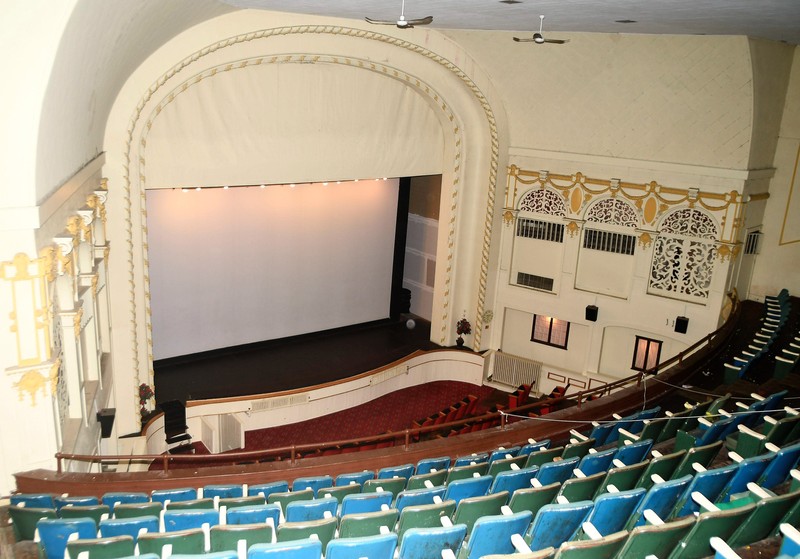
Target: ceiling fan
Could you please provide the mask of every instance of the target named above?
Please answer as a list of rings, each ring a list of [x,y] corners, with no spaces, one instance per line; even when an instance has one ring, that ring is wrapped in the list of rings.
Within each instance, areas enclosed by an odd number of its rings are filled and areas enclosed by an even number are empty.
[[[385,25],[394,25],[401,29],[409,29],[419,25],[425,25],[430,24],[433,20],[433,16],[428,16],[423,18],[413,19],[406,19],[404,13],[404,8],[405,0],[402,0],[401,9],[401,13],[399,19],[395,21],[389,20],[377,20],[365,17],[366,21],[372,24]]]
[[[532,38],[523,38],[513,37],[513,40],[517,42],[533,42],[539,44],[546,43],[559,44],[563,44],[569,41],[568,39],[545,39],[542,33],[543,25],[544,15],[540,15],[540,24],[539,31],[533,34]]]

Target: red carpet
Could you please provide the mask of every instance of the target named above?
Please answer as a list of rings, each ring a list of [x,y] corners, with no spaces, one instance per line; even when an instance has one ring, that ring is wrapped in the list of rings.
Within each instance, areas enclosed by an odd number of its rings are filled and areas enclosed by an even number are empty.
[[[422,419],[460,400],[470,393],[480,398],[475,414],[484,413],[488,407],[481,402],[494,392],[493,388],[452,381],[439,381],[422,385],[411,387],[376,399],[361,406],[302,422],[278,427],[247,432],[245,438],[246,450],[253,450],[292,445],[348,439],[394,431],[398,431],[411,427],[411,421]]]

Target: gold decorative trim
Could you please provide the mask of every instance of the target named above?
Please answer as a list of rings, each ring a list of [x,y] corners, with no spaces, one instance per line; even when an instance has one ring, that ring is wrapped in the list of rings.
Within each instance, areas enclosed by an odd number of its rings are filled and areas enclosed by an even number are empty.
[[[60,367],[61,359],[59,358],[49,364],[49,372],[46,377],[39,368],[29,370],[21,375],[19,379],[13,385],[18,392],[19,401],[24,401],[26,395],[30,397],[32,407],[36,407],[36,402],[37,394],[41,391],[44,397],[48,397],[48,387],[49,389],[49,396],[55,394],[58,381],[58,375]],[[46,362],[41,365],[48,365]]]
[[[73,324],[75,336],[76,338],[80,338],[82,327],[81,323],[84,311],[82,307],[77,310],[73,316]]]
[[[653,237],[651,236],[649,232],[642,232],[639,238],[639,244],[644,250],[650,247],[653,241]]]
[[[17,366],[24,367],[37,364],[49,359],[51,354],[50,319],[50,301],[47,285],[54,276],[54,267],[53,248],[47,247],[41,251],[39,258],[33,259],[23,253],[18,253],[11,262],[0,262],[0,278],[10,283],[11,301],[4,308],[11,309],[8,316],[11,322],[10,331],[15,334],[17,357]],[[24,323],[20,321],[22,311],[33,313]],[[26,352],[25,346],[32,346],[32,352]],[[22,324],[30,325],[31,329],[23,328]],[[25,342],[33,339],[32,343]]]
[[[798,175],[798,169],[800,165],[800,144],[799,142],[797,154],[791,180],[789,187],[789,192],[788,196],[780,233],[779,241],[778,245],[781,246],[800,242],[800,239],[797,239],[788,241],[784,239],[787,220],[789,219],[789,213],[791,208],[791,204],[794,193],[796,182]]]
[[[125,222],[128,235],[128,256],[132,334],[133,366],[135,371],[139,371],[137,314],[132,212],[131,150],[134,143],[133,135],[144,109],[154,96],[170,79],[201,58],[224,48],[250,41],[286,35],[320,34],[349,37],[380,42],[404,49],[432,60],[457,77],[468,88],[483,110],[489,129],[490,149],[488,185],[476,315],[475,346],[480,348],[481,324],[485,303],[489,269],[489,250],[491,245],[492,227],[499,155],[499,143],[496,120],[490,104],[477,85],[463,70],[445,58],[423,47],[399,38],[361,29],[333,26],[294,26],[268,29],[234,36],[208,46],[184,59],[164,74],[147,90],[133,111],[128,130],[127,149],[124,154],[124,168],[123,203],[126,214]],[[455,212],[449,226],[449,250],[447,260],[442,321],[441,343],[445,343],[449,313],[455,231]],[[455,145],[455,165],[456,173],[451,194],[453,213],[457,207],[458,193],[458,172],[460,168],[461,144],[460,135]],[[368,61],[358,60],[358,66],[373,71],[379,71],[379,67],[387,67]],[[294,62],[274,56],[261,58],[259,64],[263,62]],[[302,63],[316,63],[315,56],[302,55]],[[152,339],[147,339],[150,356],[150,374],[152,378]],[[405,72],[400,72],[407,80],[421,82]],[[230,63],[222,66],[223,71],[228,71],[236,66]],[[146,174],[140,169],[139,180],[144,183]],[[140,139],[141,148],[146,147],[146,137]],[[328,62],[340,63],[336,57],[329,57]],[[148,281],[145,276],[145,291],[149,293]],[[144,198],[144,188],[140,188],[139,197]],[[162,110],[160,103],[155,110],[156,115]],[[189,84],[188,79],[181,87],[185,89]],[[166,101],[171,102],[174,98],[171,94]],[[197,76],[195,84],[204,78]],[[440,108],[447,109],[443,103]]]
[[[696,188],[679,188],[663,186],[654,181],[647,183],[632,183],[613,178],[609,179],[588,178],[579,171],[572,175],[557,174],[546,171],[523,170],[513,165],[509,168],[510,182],[513,178],[513,189],[514,195],[509,201],[508,208],[515,208],[518,202],[517,193],[519,189],[517,184],[542,188],[549,187],[561,192],[565,198],[571,201],[569,208],[574,216],[579,216],[593,198],[601,195],[620,196],[633,203],[639,211],[643,225],[653,226],[667,211],[678,206],[700,207],[717,215],[721,226],[719,242],[735,242],[739,233],[741,217],[744,205],[742,197],[736,190],[725,193],[703,192]],[[727,214],[732,214],[735,220],[727,235],[724,233]],[[582,192],[584,202],[580,204],[576,192]]]

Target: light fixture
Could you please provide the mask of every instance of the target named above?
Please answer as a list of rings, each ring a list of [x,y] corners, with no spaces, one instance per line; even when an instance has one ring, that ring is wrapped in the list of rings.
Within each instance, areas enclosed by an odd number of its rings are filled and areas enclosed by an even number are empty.
[[[289,186],[291,187],[289,188],[295,188],[296,185],[293,183],[292,182]]]
[[[181,188],[181,192],[184,193],[188,192],[188,189],[186,188]]]
[[[260,187],[262,189],[266,188],[266,185],[265,184],[261,184]]]
[[[229,189],[229,187],[230,186],[226,185],[223,187],[225,190]]]
[[[535,32],[533,35],[533,39],[535,43],[540,44],[544,43],[545,41],[544,37],[543,36],[540,32]]]
[[[195,191],[199,191],[197,192],[201,191],[201,187],[197,186],[199,187],[195,187]]]
[[[324,186],[328,186],[329,183],[326,181],[327,182],[323,182],[322,185]]]

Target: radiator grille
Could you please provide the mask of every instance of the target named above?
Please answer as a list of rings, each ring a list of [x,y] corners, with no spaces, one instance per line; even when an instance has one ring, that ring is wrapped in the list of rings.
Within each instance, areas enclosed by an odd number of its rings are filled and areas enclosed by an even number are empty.
[[[299,394],[282,397],[251,401],[251,412],[257,412],[266,411],[300,404],[304,404],[308,402],[311,397],[307,394]]]
[[[538,386],[538,382],[542,367],[541,362],[528,359],[506,353],[496,351],[491,353],[486,362],[486,375],[488,380],[515,388],[523,384],[528,384],[534,387]]]

